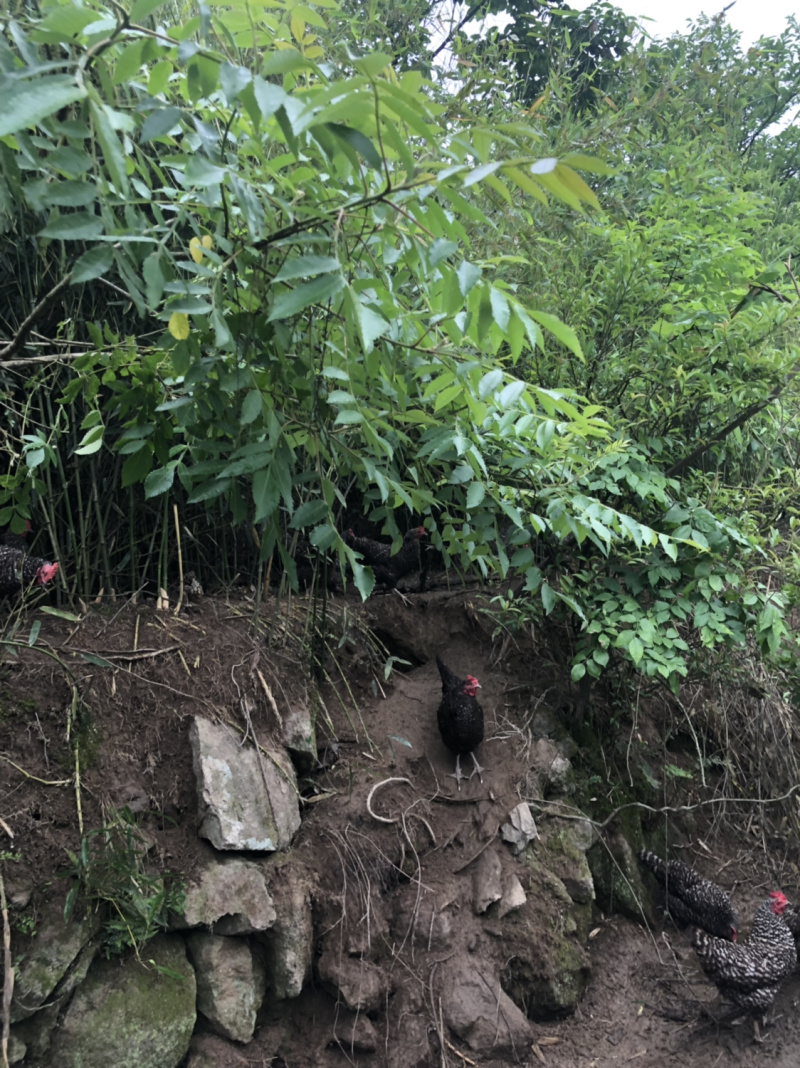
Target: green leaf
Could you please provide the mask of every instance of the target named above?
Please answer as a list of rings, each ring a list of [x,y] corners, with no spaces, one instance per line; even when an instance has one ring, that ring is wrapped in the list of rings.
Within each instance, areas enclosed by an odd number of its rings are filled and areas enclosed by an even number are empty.
[[[99,277],[106,273],[112,267],[114,260],[114,253],[111,247],[104,245],[91,249],[82,255],[77,261],[71,272],[71,284],[84,283]]]
[[[347,290],[347,301],[355,321],[364,351],[368,354],[372,352],[375,341],[389,331],[389,323],[379,314],[361,302],[359,295],[348,285]]]
[[[312,254],[287,260],[273,279],[274,282],[293,280],[297,278],[304,278],[341,271],[341,265],[338,259],[334,257],[316,255]]]
[[[263,402],[261,393],[257,390],[251,390],[246,396],[242,404],[240,419],[241,425],[247,425],[253,422],[262,414]]]
[[[34,646],[38,637],[41,627],[41,621],[37,619],[32,624],[28,640],[28,644],[30,647]]]
[[[261,74],[266,77],[294,72],[301,69],[306,69],[314,65],[294,48],[276,50],[265,57],[261,69]],[[256,96],[258,100],[258,90]]]
[[[89,429],[79,444],[74,450],[74,455],[91,455],[99,451],[103,445],[104,427],[101,422],[100,424]]]
[[[171,487],[174,481],[175,473],[175,465],[172,464],[155,470],[150,473],[145,480],[145,498],[148,499],[162,494],[168,491]]]
[[[528,309],[529,316],[539,323],[551,333],[581,361],[585,362],[580,344],[574,330],[565,324],[557,317],[551,314],[532,309]]]
[[[188,186],[204,186],[222,183],[228,172],[227,168],[218,166],[203,156],[194,155],[189,162],[184,173],[184,184]]]
[[[494,161],[482,165],[469,172],[463,180],[463,186],[466,188],[479,182],[502,166],[502,161]]]
[[[115,665],[111,662],[94,653],[86,652],[80,652],[80,655],[83,660],[95,666],[113,669]]]
[[[156,109],[150,112],[142,125],[139,137],[140,142],[144,144],[163,136],[180,123],[183,113],[181,108],[170,106]]]
[[[474,482],[470,484],[467,495],[467,502],[466,504],[467,510],[473,510],[479,507],[484,500],[486,491],[484,485],[479,482]]]
[[[639,664],[644,654],[644,645],[638,637],[633,637],[628,645],[628,652],[635,665]]]
[[[311,305],[325,300],[333,296],[343,288],[344,282],[340,274],[322,276],[310,282],[303,284],[276,297],[267,321],[271,322],[292,317]]]
[[[255,98],[262,116],[266,119],[272,116],[278,109],[284,105],[287,97],[286,92],[279,86],[266,82],[263,78],[256,76],[253,81]]]
[[[366,567],[355,560],[352,565],[354,577],[354,582],[363,600],[367,599],[373,591],[375,586],[375,578],[371,568]]]
[[[243,90],[251,83],[252,77],[251,73],[247,68],[240,66],[235,66],[227,62],[223,62],[220,67],[220,84],[228,105],[232,104]]]
[[[347,144],[360,154],[373,169],[380,170],[383,164],[380,156],[372,142],[363,133],[351,127],[332,122],[328,122],[323,125],[331,133]]]
[[[461,294],[465,297],[478,282],[481,276],[481,269],[468,261],[464,260],[459,266],[456,272],[457,277]]]
[[[306,502],[299,507],[294,513],[290,522],[291,529],[301,529],[318,523],[328,516],[328,506],[323,499],[314,499]]]
[[[116,115],[111,109],[98,100],[90,99],[90,109],[98,140],[102,149],[106,168],[119,195],[126,196],[129,188],[126,170],[126,162],[120,141],[116,132]],[[123,120],[119,125],[125,125]]]
[[[380,52],[376,52],[354,60],[353,64],[356,69],[361,73],[372,79],[376,77],[392,64],[392,58],[388,55]]]
[[[64,240],[92,240],[98,238],[103,232],[104,228],[102,219],[93,213],[85,212],[76,212],[71,214],[52,217],[44,229],[38,232],[40,237]]]
[[[43,119],[86,97],[88,90],[81,84],[77,84],[73,76],[66,75],[50,75],[31,79],[6,79],[2,91],[2,108],[0,112],[0,138],[37,124]]]
[[[545,583],[543,583],[541,587],[541,600],[546,614],[550,614],[557,600],[556,595],[550,586]]]
[[[482,378],[479,384],[478,391],[478,395],[481,400],[485,400],[490,395],[501,385],[504,380],[504,372],[497,368],[486,373]]]
[[[42,613],[66,620],[66,621],[76,623],[82,621],[80,616],[66,610],[50,606],[40,606],[38,610]]]
[[[167,0],[135,0],[130,12],[130,22],[140,22],[145,18],[164,4]]]

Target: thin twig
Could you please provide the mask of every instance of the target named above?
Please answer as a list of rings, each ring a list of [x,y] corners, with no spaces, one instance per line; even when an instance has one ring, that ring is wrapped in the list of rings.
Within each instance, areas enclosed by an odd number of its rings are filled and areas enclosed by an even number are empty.
[[[2,872],[0,872],[0,907],[2,911],[3,933],[3,978],[4,976],[2,1007],[3,1011],[2,1028],[2,1052],[3,1068],[9,1068],[8,1048],[10,1033],[10,1021],[11,1003],[14,985],[14,971],[12,966],[10,928],[4,882]]]

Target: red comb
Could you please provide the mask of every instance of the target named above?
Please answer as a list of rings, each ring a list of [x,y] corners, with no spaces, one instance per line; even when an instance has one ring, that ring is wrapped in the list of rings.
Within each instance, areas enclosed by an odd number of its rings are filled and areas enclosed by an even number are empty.
[[[43,585],[54,579],[59,567],[58,563],[44,563],[39,569],[36,576],[36,582]]]

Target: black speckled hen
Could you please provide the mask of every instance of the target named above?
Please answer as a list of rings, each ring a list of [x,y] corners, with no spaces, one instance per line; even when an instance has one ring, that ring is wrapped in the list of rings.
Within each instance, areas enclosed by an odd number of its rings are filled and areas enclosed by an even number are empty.
[[[15,549],[26,552],[28,548],[26,537],[31,530],[31,522],[26,520],[26,528],[24,532],[20,533],[15,533],[9,528],[3,536],[3,545]]]
[[[474,750],[484,739],[484,720],[483,711],[475,696],[480,684],[475,676],[469,674],[466,679],[460,678],[445,665],[438,655],[436,661],[442,683],[442,696],[437,714],[438,726],[443,742],[456,756],[456,768],[453,774],[459,790],[462,779],[468,777],[461,775],[460,762],[461,756],[471,755],[474,767],[471,777],[477,772],[482,783],[481,771],[485,770],[478,762]]]
[[[420,540],[427,535],[423,526],[412,528],[404,535],[403,544],[396,554],[391,554],[392,544],[380,542],[370,538],[356,536],[351,528],[344,533],[344,541],[348,546],[361,554],[364,563],[372,568],[376,582],[390,589],[394,589],[399,580],[414,571],[418,571],[421,565],[420,550]]]
[[[0,546],[0,596],[18,593],[23,589],[35,584],[44,585],[52,580],[58,570],[58,564],[49,562],[43,559],[29,556],[20,549],[5,544]]]
[[[719,886],[701,876],[698,872],[677,860],[664,861],[652,852],[642,849],[639,854],[640,860],[653,874],[664,892],[666,908],[676,922],[699,927],[714,936],[736,942],[738,922],[727,893]]]
[[[722,996],[753,1017],[755,1036],[759,1039],[758,1019],[770,1008],[782,984],[791,974],[797,964],[797,953],[793,936],[782,916],[788,901],[781,891],[773,891],[768,899],[762,903],[757,911],[750,937],[743,944],[735,944],[708,934],[698,929],[694,932],[693,945],[705,973],[717,988]]]

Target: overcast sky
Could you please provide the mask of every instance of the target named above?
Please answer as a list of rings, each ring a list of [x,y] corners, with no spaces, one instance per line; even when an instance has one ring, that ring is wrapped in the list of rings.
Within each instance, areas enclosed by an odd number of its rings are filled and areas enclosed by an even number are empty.
[[[727,0],[644,0],[613,0],[617,5],[633,16],[646,16],[652,20],[646,23],[651,36],[665,37],[676,31],[686,31],[688,20],[694,20],[701,10],[712,17],[725,7]],[[726,12],[726,20],[743,34],[742,44],[746,48],[762,36],[775,36],[782,32],[786,25],[786,19],[790,14],[800,15],[800,0],[736,0],[735,5]],[[568,0],[571,7],[581,10],[589,6],[590,0]]]

